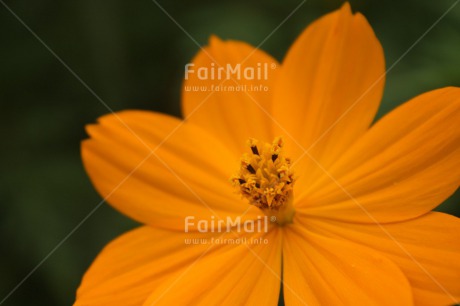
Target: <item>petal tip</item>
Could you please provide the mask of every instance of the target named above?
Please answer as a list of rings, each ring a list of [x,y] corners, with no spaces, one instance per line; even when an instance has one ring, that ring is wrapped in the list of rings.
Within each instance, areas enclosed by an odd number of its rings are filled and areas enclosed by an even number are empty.
[[[209,47],[210,45],[211,47],[217,45],[215,44],[221,43],[223,42],[221,38],[214,34],[211,34],[208,40]]]
[[[352,17],[353,16],[353,12],[350,3],[347,1],[343,3],[341,7],[337,10],[339,13],[340,14],[348,17]]]

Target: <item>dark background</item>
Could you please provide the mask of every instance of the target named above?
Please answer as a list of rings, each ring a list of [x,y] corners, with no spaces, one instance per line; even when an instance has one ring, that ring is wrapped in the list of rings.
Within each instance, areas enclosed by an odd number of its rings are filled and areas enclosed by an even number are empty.
[[[47,260],[1,305],[70,305],[83,273],[102,247],[113,238],[137,225],[104,203],[64,242],[58,245],[101,201],[83,170],[79,149],[80,141],[85,138],[84,125],[109,112],[92,93],[49,52],[4,6],[0,4],[0,46],[1,160],[2,173],[0,184],[0,302],[43,260]],[[5,2],[112,110],[143,109],[165,112],[179,116],[180,88],[184,66],[198,50],[198,46],[151,0],[124,1],[119,0],[35,1],[16,0]],[[451,11],[389,72],[380,116],[411,97],[429,90],[449,85],[460,86],[460,4]],[[246,41],[256,46],[300,4],[300,0],[228,1],[174,1],[159,0],[164,9],[201,44],[205,45],[210,34]],[[383,45],[388,68],[456,1],[409,0],[401,1],[369,1],[351,1],[353,9],[365,13]],[[339,7],[342,1],[307,0],[305,4],[260,47],[281,60],[288,47],[304,27],[323,14]],[[441,210],[460,216],[459,193],[442,206]]]

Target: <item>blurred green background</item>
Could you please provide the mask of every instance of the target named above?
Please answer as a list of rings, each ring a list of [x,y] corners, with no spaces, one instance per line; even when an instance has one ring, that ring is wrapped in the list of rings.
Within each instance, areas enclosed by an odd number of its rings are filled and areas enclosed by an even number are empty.
[[[85,138],[84,126],[109,111],[0,3],[0,86],[2,146],[1,152],[2,174],[0,185],[0,301],[62,241],[101,200],[83,170],[79,151],[80,141]],[[112,0],[48,1],[5,1],[19,17],[114,110],[141,109],[160,111],[180,116],[180,89],[184,66],[199,49],[151,0],[130,1]],[[83,274],[104,244],[137,224],[103,204],[1,305],[70,305]],[[460,4],[441,20],[389,73],[380,116],[411,97],[432,89],[449,85],[460,86]],[[160,4],[201,44],[205,44],[210,34],[246,41],[257,45],[302,2],[298,0],[167,1],[160,0]],[[403,1],[358,1],[351,1],[353,9],[365,13],[383,45],[388,68],[456,1],[407,0]],[[281,60],[283,55],[300,31],[313,20],[341,5],[342,1],[308,0],[260,47]],[[459,192],[439,209],[460,216]]]

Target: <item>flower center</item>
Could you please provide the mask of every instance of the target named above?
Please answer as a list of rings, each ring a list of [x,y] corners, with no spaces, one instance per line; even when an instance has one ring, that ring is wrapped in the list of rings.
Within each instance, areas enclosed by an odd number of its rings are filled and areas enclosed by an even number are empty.
[[[249,203],[259,208],[274,221],[281,225],[292,222],[294,213],[293,204],[293,186],[295,181],[292,173],[290,167],[291,162],[289,158],[285,157],[282,150],[284,143],[282,137],[276,137],[272,144],[259,141],[255,139],[249,139],[248,144],[251,150],[250,154],[244,153],[241,159],[240,167],[238,173],[231,179],[234,185],[238,188],[241,195],[249,201]]]

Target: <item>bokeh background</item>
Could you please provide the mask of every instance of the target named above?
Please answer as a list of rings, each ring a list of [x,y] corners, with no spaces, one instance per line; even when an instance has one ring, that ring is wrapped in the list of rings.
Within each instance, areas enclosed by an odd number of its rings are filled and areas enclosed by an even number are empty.
[[[43,260],[47,258],[2,305],[69,305],[73,302],[76,289],[84,272],[103,246],[118,235],[137,225],[104,203],[61,244],[60,243],[101,201],[84,172],[80,158],[80,141],[85,138],[84,126],[109,111],[76,78],[0,3],[0,89],[2,145],[1,149],[0,216],[0,302]],[[4,1],[94,92],[114,110],[135,109],[153,110],[180,116],[180,89],[184,66],[198,50],[197,45],[151,0],[124,1],[120,0],[39,1]],[[164,9],[201,44],[205,44],[211,33],[225,38],[243,40],[257,45],[300,4],[300,0],[165,1],[159,0]],[[389,73],[380,116],[409,98],[425,91],[448,85],[460,86],[460,4],[447,14]],[[352,9],[365,13],[384,47],[388,68],[456,1],[448,0],[352,1]],[[288,47],[305,26],[323,14],[339,7],[343,1],[308,0],[260,47],[281,60]],[[438,209],[460,216],[460,197],[458,193]]]

